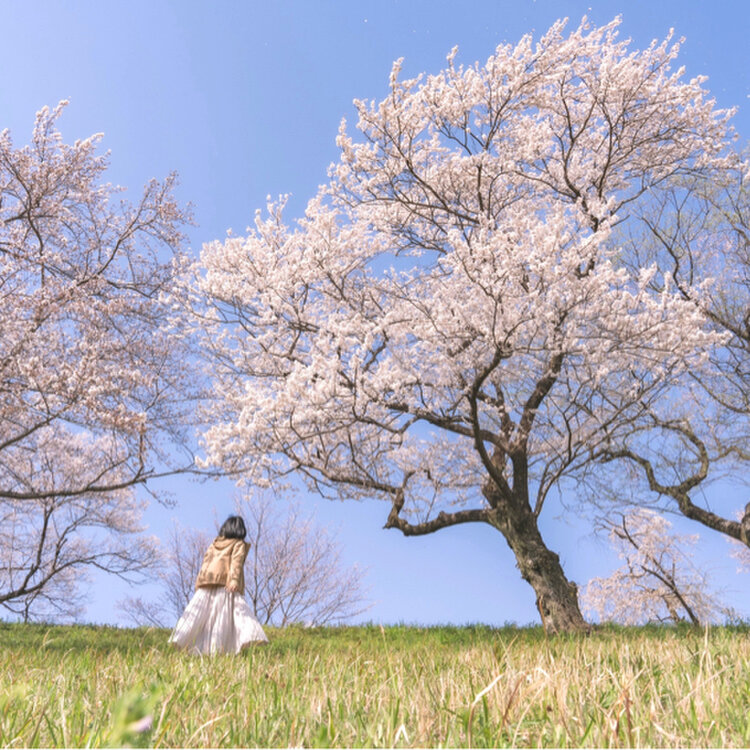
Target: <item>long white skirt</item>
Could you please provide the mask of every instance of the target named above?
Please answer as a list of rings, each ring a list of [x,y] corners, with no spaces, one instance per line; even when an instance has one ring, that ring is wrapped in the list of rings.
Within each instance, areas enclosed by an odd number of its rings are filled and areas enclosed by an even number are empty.
[[[222,585],[198,588],[177,623],[169,641],[190,652],[204,654],[227,653],[237,653],[245,646],[254,642],[267,642],[268,640],[260,624],[253,614],[242,594],[227,591]]]

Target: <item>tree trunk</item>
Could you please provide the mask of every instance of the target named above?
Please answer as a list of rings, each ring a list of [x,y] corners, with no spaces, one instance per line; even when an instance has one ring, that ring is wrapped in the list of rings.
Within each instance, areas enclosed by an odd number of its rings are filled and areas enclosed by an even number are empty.
[[[557,554],[547,547],[538,529],[537,520],[528,504],[515,498],[509,502],[499,497],[499,493],[493,493],[491,503],[494,507],[488,522],[502,533],[514,554],[523,579],[535,590],[537,607],[546,633],[556,633],[582,631],[588,632],[591,628],[584,620],[579,607],[577,585],[566,578]]]
[[[488,480],[481,489],[490,507],[458,510],[452,513],[440,512],[433,519],[414,524],[399,516],[404,504],[404,487],[391,489],[392,506],[384,528],[397,528],[406,536],[426,535],[451,526],[466,523],[488,523],[502,533],[513,552],[523,579],[531,585],[536,594],[536,602],[545,631],[549,633],[576,632],[588,632],[590,628],[580,612],[577,585],[567,579],[560,564],[559,556],[547,547],[539,531],[537,521],[525,494],[514,492],[505,482]],[[525,489],[524,476],[518,484]]]

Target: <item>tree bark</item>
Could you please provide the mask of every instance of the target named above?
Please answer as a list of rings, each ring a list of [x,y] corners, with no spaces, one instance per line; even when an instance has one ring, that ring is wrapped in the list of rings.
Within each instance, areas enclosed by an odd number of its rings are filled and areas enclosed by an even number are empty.
[[[454,513],[442,512],[432,519],[419,523],[411,523],[399,515],[404,503],[404,488],[392,492],[393,504],[384,528],[398,528],[406,537],[430,534],[440,529],[464,523],[487,522],[502,533],[514,554],[523,579],[531,585],[535,592],[537,605],[545,632],[553,634],[567,632],[587,632],[591,629],[581,614],[578,601],[578,586],[565,577],[558,555],[547,547],[538,528],[537,520],[528,502],[514,494],[498,490],[494,482],[488,481],[482,491],[491,506],[487,508],[462,510]]]
[[[493,508],[488,517],[488,522],[502,533],[515,556],[522,578],[532,586],[536,595],[536,604],[546,633],[589,632],[590,626],[585,622],[579,607],[577,585],[566,577],[557,554],[548,548],[540,533],[535,515],[528,503],[514,496],[504,498],[487,486],[483,492]]]

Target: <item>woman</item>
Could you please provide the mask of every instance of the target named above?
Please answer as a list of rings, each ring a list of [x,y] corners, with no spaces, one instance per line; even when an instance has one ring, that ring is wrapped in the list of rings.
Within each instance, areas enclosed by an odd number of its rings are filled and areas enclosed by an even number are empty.
[[[254,642],[267,643],[268,639],[244,598],[244,564],[250,544],[244,541],[247,532],[243,519],[239,516],[230,516],[221,527],[219,535],[211,544],[205,554],[196,582],[196,591],[176,625],[169,641],[179,647],[195,653],[207,654],[222,653],[238,653],[245,647]]]

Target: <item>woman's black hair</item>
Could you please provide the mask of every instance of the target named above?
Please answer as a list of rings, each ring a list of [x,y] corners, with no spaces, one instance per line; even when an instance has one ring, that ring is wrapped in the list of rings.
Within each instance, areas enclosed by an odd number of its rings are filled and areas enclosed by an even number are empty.
[[[220,528],[219,536],[226,538],[239,539],[244,539],[247,533],[244,521],[241,516],[229,516]]]

